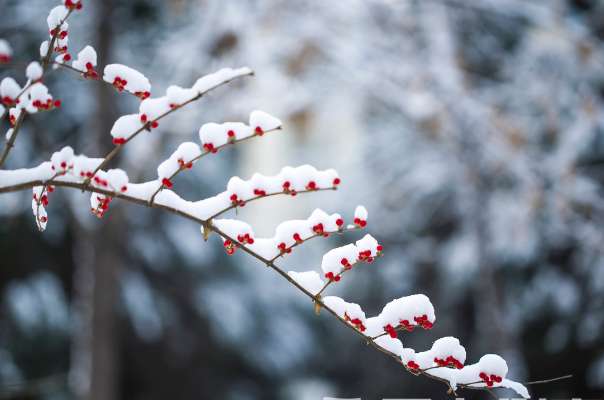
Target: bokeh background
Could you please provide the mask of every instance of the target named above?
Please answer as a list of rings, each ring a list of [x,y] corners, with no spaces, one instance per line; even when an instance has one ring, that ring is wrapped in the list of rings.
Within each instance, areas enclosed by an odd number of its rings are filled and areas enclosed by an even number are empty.
[[[236,216],[252,224],[258,237],[271,237],[277,224],[288,219],[304,219],[317,207],[350,220],[357,203],[367,206],[370,216],[367,230],[309,242],[279,262],[284,271],[319,270],[322,254],[370,232],[383,245],[386,257],[357,269],[329,292],[362,305],[368,316],[378,314],[386,302],[405,295],[424,292],[435,303],[437,319],[434,329],[401,334],[404,345],[424,351],[440,336],[456,335],[466,347],[470,364],[489,351],[501,354],[510,366],[509,378],[523,382],[574,374],[572,379],[532,387],[533,398],[601,398],[604,388],[604,198],[604,1],[592,0],[304,0],[90,0],[69,19],[69,53],[75,56],[87,43],[96,47],[100,67],[117,61],[143,72],[153,84],[152,94],[159,97],[171,83],[188,88],[198,77],[224,67],[251,66],[257,76],[236,80],[162,121],[158,130],[138,136],[109,166],[124,168],[134,183],[156,178],[156,167],[184,141],[198,141],[198,128],[206,122],[246,121],[250,112],[259,108],[283,119],[285,130],[217,152],[175,179],[175,190],[190,201],[220,193],[233,174],[248,180],[254,172],[277,174],[283,166],[313,165],[319,169],[337,168],[343,181],[338,191],[252,202]],[[313,400],[329,396],[364,398],[449,398],[443,383],[411,376],[393,360],[370,347],[328,315],[315,316],[313,304],[280,277],[243,253],[228,257],[216,235],[205,244],[197,225],[176,216],[114,200],[101,221],[89,211],[89,195],[61,188],[50,196],[48,230],[38,233],[30,208],[31,192],[0,195],[0,396],[55,400],[266,399]],[[99,84],[58,72],[45,79],[54,97],[63,100],[60,110],[28,117],[5,167],[11,169],[37,165],[66,144],[89,156],[103,157],[112,147],[109,131],[116,117],[137,111],[138,101]],[[0,0],[0,36],[11,41],[15,61],[37,60],[39,44],[47,38],[46,16],[59,0]],[[1,68],[0,74],[25,82],[22,70]],[[488,399],[488,393],[461,391],[463,397]]]

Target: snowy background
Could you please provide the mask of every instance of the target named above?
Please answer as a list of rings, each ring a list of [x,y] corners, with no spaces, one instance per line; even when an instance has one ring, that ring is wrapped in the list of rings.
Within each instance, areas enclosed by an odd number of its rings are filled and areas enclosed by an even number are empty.
[[[216,0],[90,0],[69,19],[70,54],[91,43],[98,52],[100,66],[118,61],[144,73],[153,84],[152,95],[162,94],[171,83],[188,87],[200,76],[225,67],[251,66],[257,76],[238,79],[164,120],[158,129],[136,138],[109,166],[124,168],[135,183],[155,178],[157,164],[168,157],[182,141],[194,140],[204,122],[246,121],[250,112],[259,108],[284,120],[284,130],[218,152],[175,180],[175,188],[185,199],[194,200],[221,192],[233,174],[248,180],[254,172],[275,175],[285,166],[312,165],[318,169],[337,168],[342,180],[339,191],[265,199],[240,209],[239,218],[252,224],[258,237],[271,237],[280,221],[307,218],[316,207],[350,217],[358,203],[369,209],[368,231],[384,246],[385,257],[358,269],[328,293],[362,305],[367,315],[375,315],[393,298],[423,292],[434,302],[437,318],[434,329],[404,333],[402,342],[419,350],[428,349],[436,338],[453,334],[467,347],[469,364],[487,352],[499,352],[510,364],[509,378],[523,382],[573,374],[574,379],[533,387],[533,398],[598,397],[604,389],[604,198],[604,0],[384,0],[380,1]],[[40,235],[30,211],[30,192],[0,196],[0,395],[17,382],[51,376],[59,389],[31,396],[44,399],[267,399],[312,400],[327,396],[375,398],[445,397],[446,386],[428,379],[413,377],[391,359],[369,347],[327,314],[316,317],[312,304],[283,279],[243,253],[227,256],[217,236],[205,243],[196,225],[182,218],[116,200],[100,221],[89,210],[89,195],[60,188],[51,196],[48,230]],[[62,104],[59,110],[27,118],[5,168],[35,166],[66,144],[90,156],[104,156],[112,147],[109,130],[118,116],[136,111],[139,102],[100,84],[57,73],[44,81]],[[60,2],[0,0],[0,36],[12,43],[15,61],[34,61],[46,32],[47,12]],[[364,231],[307,243],[279,263],[284,270],[318,269],[324,252],[360,238]],[[24,84],[22,71],[0,68],[0,78],[11,75]],[[466,398],[488,398],[486,393],[460,392]]]

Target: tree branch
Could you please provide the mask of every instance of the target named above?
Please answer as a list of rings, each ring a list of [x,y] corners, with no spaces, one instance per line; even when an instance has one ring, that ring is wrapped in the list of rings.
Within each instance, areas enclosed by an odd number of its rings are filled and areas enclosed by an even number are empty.
[[[16,185],[0,188],[0,194],[5,193],[23,190],[37,186],[50,185],[58,187],[69,187],[91,192],[99,193],[108,196],[125,200],[137,204],[166,211],[178,215],[195,222],[209,229],[232,243],[237,243],[239,242],[220,230],[211,223],[211,218],[207,220],[203,220],[175,208],[132,197],[124,194],[104,189],[89,186],[85,183],[80,183],[50,180],[45,181],[35,181],[27,182]],[[392,357],[397,361],[402,363],[399,356],[384,348],[375,343],[372,337],[366,335],[337,314],[334,310],[325,305],[321,300],[318,294],[313,294],[308,291],[286,273],[274,264],[274,260],[268,260],[251,250],[245,244],[239,244],[239,248],[275,271],[313,301],[318,304],[324,309],[375,348]],[[445,383],[449,389],[450,387],[449,381],[426,372],[429,369],[419,370],[417,374],[411,371],[405,366],[407,370],[414,375],[423,375],[427,377]],[[487,387],[474,387],[467,384],[458,384],[458,387],[464,389],[488,391],[492,395],[496,397]],[[549,381],[540,381],[533,384],[545,383]],[[569,376],[552,379],[555,380],[567,378]],[[316,235],[312,237],[317,237],[321,235]]]
[[[25,109],[22,109],[20,114],[16,121],[14,129],[12,134],[0,159],[0,168],[1,170],[12,147],[14,147],[14,143],[23,121],[26,113]]]

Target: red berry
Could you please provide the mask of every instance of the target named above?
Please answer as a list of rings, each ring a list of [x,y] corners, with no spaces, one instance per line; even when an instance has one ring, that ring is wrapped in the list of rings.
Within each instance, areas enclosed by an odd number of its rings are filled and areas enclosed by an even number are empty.
[[[361,220],[359,224],[361,227],[365,227],[367,224],[367,222],[365,221]]]
[[[335,185],[341,184],[339,183],[341,182],[339,178],[335,178],[333,182],[334,186]]]
[[[336,225],[339,227],[341,227],[343,224],[345,222],[341,219],[337,219],[336,221]]]
[[[234,131],[233,130],[229,130],[227,134],[228,134],[229,137],[234,137],[235,135]]]
[[[57,100],[54,101],[53,105],[56,109],[56,107],[60,107],[61,105],[61,101],[57,99]]]
[[[142,123],[146,123],[147,121],[147,116],[144,114],[142,114],[140,119]]]
[[[122,193],[123,192],[127,190],[127,186],[123,186],[121,189]]]
[[[329,272],[326,274],[325,275],[326,278],[331,280],[332,278],[333,280],[334,276],[333,272]]]
[[[69,54],[65,54],[63,58],[63,60],[64,62],[69,61],[71,60],[71,56]]]
[[[252,238],[248,238],[248,242],[249,244],[253,244],[254,243],[254,239]]]
[[[296,242],[300,242],[302,241],[300,235],[297,233],[296,232],[293,236],[294,240],[296,240]]]
[[[308,183],[308,187],[313,190],[316,189],[316,185],[314,181],[312,181]]]
[[[341,278],[340,276],[335,276],[334,280],[335,282],[339,282]]]
[[[173,183],[169,180],[167,178],[163,178],[162,180],[162,184],[168,188],[171,188],[173,185]]]
[[[255,133],[259,135],[259,136],[263,136],[261,135],[265,132],[260,128],[262,127],[257,126],[255,129]]]
[[[230,199],[233,201],[237,201],[238,197],[236,194],[234,194],[230,196]]]
[[[152,128],[157,128],[159,126],[158,122],[154,121],[152,124]]]
[[[284,188],[289,188],[290,186],[290,182],[288,181],[286,181],[283,185]]]

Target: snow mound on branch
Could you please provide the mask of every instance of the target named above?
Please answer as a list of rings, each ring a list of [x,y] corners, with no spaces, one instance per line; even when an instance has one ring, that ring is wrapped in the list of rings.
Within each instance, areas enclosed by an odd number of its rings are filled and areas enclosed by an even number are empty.
[[[239,69],[224,68],[219,70],[219,71],[203,76],[196,81],[192,88],[194,90],[199,94],[203,94],[235,78],[254,74],[253,71],[247,67],[237,68]]]
[[[319,275],[316,271],[312,271],[300,272],[289,271],[288,275],[301,286],[309,292],[314,295],[321,291],[325,284],[321,279]]]
[[[151,85],[146,77],[140,72],[121,64],[110,64],[105,67],[104,72],[103,80],[113,85],[115,85],[120,82],[127,82],[120,85],[126,90],[133,93],[142,92],[150,92],[151,88]]]

